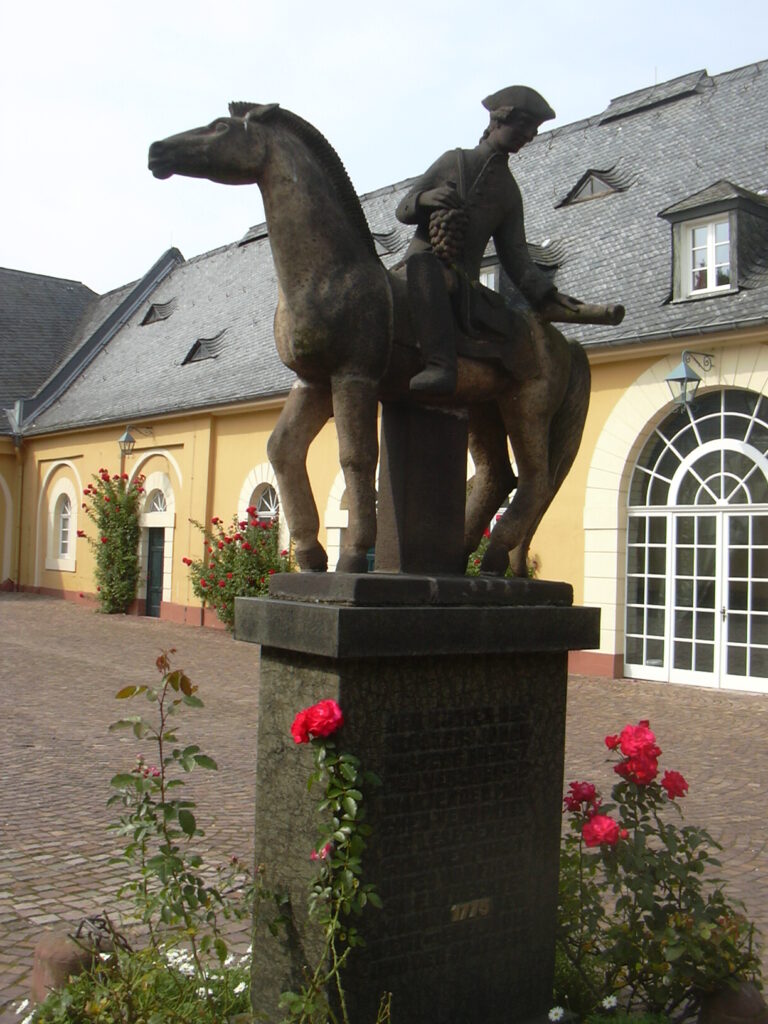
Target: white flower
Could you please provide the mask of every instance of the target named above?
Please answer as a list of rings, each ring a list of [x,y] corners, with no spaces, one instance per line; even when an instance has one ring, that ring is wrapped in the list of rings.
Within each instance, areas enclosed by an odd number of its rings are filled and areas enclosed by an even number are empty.
[[[559,1021],[564,1017],[564,1008],[560,1006],[556,1006],[549,1010],[548,1016],[549,1020],[554,1022]]]
[[[29,999],[25,999],[21,1001],[15,1011],[17,1015],[23,1012],[29,1004]]]
[[[21,1024],[31,1024],[32,1021],[34,1016],[34,1013],[29,1013],[21,1022]]]
[[[245,990],[246,986],[246,982],[243,981],[236,985],[233,990],[234,994],[239,994]]]
[[[608,995],[603,999],[601,1004],[603,1008],[608,1009],[613,1009],[617,1007],[618,1001],[616,995]]]
[[[234,963],[235,959],[234,955],[230,953],[227,956],[224,962],[224,967],[230,967]]]

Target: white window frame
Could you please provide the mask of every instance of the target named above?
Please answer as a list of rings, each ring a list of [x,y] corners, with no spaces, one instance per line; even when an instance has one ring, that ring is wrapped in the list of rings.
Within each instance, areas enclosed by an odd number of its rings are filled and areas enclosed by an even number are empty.
[[[684,297],[694,297],[734,291],[733,239],[729,214],[688,222],[682,224],[682,259],[681,274],[682,292]],[[705,264],[707,283],[705,288],[693,288],[693,245],[694,231],[703,228],[707,230],[706,247],[706,260]],[[729,283],[716,285],[716,268],[725,264],[716,262],[716,228],[724,223],[728,228],[728,255]]]
[[[485,287],[491,290],[498,292],[500,288],[500,268],[498,263],[491,263],[481,267],[478,277],[478,282]]]
[[[75,488],[70,480],[63,478],[54,484],[50,492],[48,504],[48,521],[45,566],[46,570],[76,572],[77,502]],[[62,512],[67,498],[69,502],[69,508],[66,551],[62,550]]]

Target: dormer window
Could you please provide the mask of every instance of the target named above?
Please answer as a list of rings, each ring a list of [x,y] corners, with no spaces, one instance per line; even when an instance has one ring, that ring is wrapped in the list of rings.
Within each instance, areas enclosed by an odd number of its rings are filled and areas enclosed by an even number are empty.
[[[721,180],[665,209],[658,215],[670,223],[672,230],[672,301],[707,299],[763,285],[768,261],[768,203],[763,195],[745,189],[725,180]]]
[[[570,198],[570,202],[577,202],[614,191],[610,185],[600,177],[595,174],[590,174],[587,178],[577,190]]]
[[[684,225],[684,234],[688,261],[687,272],[687,293],[691,295],[722,290],[729,290],[731,285],[730,228],[728,217],[720,219]]]

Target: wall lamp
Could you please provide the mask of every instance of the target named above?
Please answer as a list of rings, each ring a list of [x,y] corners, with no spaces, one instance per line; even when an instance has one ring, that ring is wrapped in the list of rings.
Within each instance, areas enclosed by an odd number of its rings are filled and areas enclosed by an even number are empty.
[[[693,402],[699,385],[702,379],[692,367],[691,362],[695,363],[702,372],[707,372],[712,369],[714,356],[708,354],[683,350],[681,357],[681,363],[667,375],[665,379],[669,387],[674,404],[682,411]]]
[[[120,452],[123,457],[131,454],[134,448],[136,442],[130,432],[130,428],[127,426],[125,430],[118,440]]]

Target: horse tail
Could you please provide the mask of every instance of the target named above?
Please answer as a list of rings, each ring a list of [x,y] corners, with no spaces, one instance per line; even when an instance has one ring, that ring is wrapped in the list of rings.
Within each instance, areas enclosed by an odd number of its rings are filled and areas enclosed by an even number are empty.
[[[559,488],[573,464],[580,445],[590,400],[591,371],[585,351],[578,342],[566,339],[570,356],[570,372],[564,399],[554,416],[550,425],[549,438],[549,452],[558,459],[551,467],[551,478],[555,491]]]

